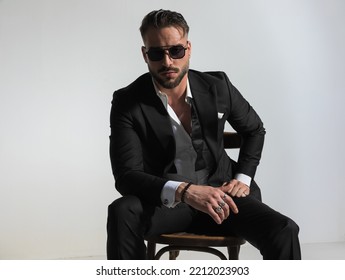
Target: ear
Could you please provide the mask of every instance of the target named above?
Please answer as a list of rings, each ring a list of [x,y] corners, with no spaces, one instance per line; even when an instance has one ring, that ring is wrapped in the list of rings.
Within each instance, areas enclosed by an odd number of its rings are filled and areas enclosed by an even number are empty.
[[[143,57],[145,62],[148,63],[148,57],[147,59],[146,49],[143,45],[141,48],[141,49]]]
[[[192,45],[190,41],[187,41],[188,54],[189,58],[191,57],[192,47]]]

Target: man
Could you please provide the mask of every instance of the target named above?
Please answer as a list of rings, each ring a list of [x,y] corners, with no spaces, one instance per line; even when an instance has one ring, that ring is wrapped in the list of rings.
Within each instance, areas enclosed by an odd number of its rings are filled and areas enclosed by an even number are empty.
[[[301,259],[298,235],[299,228],[291,219],[273,210],[261,202],[260,190],[253,180],[262,152],[265,130],[259,116],[231,83],[225,74],[221,72],[203,73],[188,69],[192,46],[188,38],[189,27],[181,14],[165,10],[150,12],[143,20],[140,29],[143,41],[142,55],[150,70],[128,86],[115,92],[111,112],[110,156],[117,190],[123,195],[109,206],[107,228],[108,232],[107,251],[107,259],[145,259],[146,255],[144,236],[165,233],[182,231],[212,234],[234,234],[242,237],[259,249],[264,259]],[[243,142],[237,163],[231,160],[224,151],[223,140],[224,125],[227,120],[242,137]]]

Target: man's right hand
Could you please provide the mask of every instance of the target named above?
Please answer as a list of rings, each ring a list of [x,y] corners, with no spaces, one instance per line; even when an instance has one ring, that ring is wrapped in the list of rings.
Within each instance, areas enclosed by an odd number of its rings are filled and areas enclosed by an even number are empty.
[[[205,213],[209,214],[217,224],[221,224],[224,220],[228,218],[231,212],[238,214],[238,209],[232,198],[221,190],[221,188],[215,188],[210,186],[206,186],[196,185],[192,184],[188,189],[184,195],[184,202],[196,209]],[[183,183],[178,188],[176,194],[177,201],[181,201],[181,194],[183,190],[187,184]]]

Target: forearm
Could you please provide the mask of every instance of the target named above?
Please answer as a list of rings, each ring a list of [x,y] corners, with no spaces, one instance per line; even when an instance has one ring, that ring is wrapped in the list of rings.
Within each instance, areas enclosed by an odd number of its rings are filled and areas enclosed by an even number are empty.
[[[243,140],[239,153],[236,172],[245,174],[249,177],[254,178],[257,168],[260,162],[264,143],[264,138],[265,132],[262,127],[263,131],[259,131],[254,135],[248,135],[250,136],[244,135]]]

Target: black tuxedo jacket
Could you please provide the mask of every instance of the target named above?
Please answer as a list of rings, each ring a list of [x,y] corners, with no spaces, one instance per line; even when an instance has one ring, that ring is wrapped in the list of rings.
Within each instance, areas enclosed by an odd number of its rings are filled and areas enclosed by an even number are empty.
[[[152,204],[161,205],[160,196],[162,188],[168,180],[162,176],[168,171],[174,171],[175,142],[169,116],[160,99],[156,94],[150,73],[145,73],[130,85],[115,92],[113,97],[110,120],[111,125],[110,146],[110,157],[117,190],[123,195],[135,195]],[[262,122],[256,112],[231,83],[224,72],[209,72],[205,73],[189,70],[188,77],[192,95],[199,119],[204,139],[217,164],[212,171],[209,177],[209,185],[218,186],[232,179],[235,173],[243,173],[253,178],[260,160],[264,140],[265,130]],[[230,159],[225,152],[223,144],[223,133],[226,120],[242,137],[242,145],[237,163]]]

